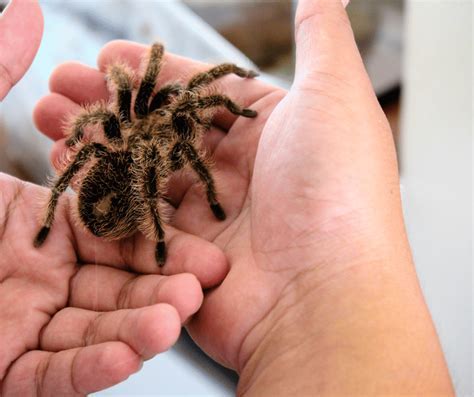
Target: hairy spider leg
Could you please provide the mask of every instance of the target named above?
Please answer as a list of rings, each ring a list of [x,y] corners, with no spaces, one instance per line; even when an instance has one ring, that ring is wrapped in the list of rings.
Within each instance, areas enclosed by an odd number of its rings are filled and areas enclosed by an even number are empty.
[[[108,141],[112,143],[116,142],[120,143],[122,140],[119,121],[114,113],[104,108],[99,108],[94,110],[85,112],[76,117],[71,128],[71,135],[66,141],[66,145],[70,147],[74,145],[82,139],[84,134],[84,129],[89,125],[101,123],[103,128],[104,134]]]
[[[226,214],[217,199],[217,195],[214,180],[203,159],[190,143],[184,142],[178,142],[172,150],[171,158],[175,165],[181,168],[184,164],[184,162],[177,162],[176,159],[184,157],[185,161],[191,166],[198,175],[200,179],[205,186],[206,190],[207,199],[211,209],[215,217],[220,220],[226,220]]]
[[[131,103],[133,83],[133,79],[131,74],[124,65],[117,64],[113,64],[108,70],[107,76],[111,81],[117,91],[117,102],[120,122],[125,123],[131,123]]]
[[[156,93],[151,102],[149,108],[149,112],[153,112],[153,111],[158,109],[165,105],[169,103],[170,96],[179,94],[184,88],[178,82],[173,84],[165,85]]]
[[[152,45],[150,50],[148,64],[145,73],[143,77],[135,100],[134,109],[137,118],[142,118],[148,114],[149,108],[149,100],[155,87],[157,78],[160,71],[164,52],[164,46],[158,43]]]
[[[223,106],[227,108],[230,112],[236,115],[240,115],[244,117],[253,118],[257,116],[257,112],[251,109],[246,108],[242,108],[234,102],[228,97],[224,95],[217,94],[204,97],[201,97],[197,100],[196,109],[207,109],[215,107]]]
[[[204,128],[205,131],[209,131],[211,129],[212,125],[212,118],[210,117],[204,119],[199,116],[198,116],[197,112],[193,111],[190,114],[193,120]]]
[[[146,209],[151,217],[151,222],[148,226],[157,242],[155,250],[155,258],[160,268],[166,263],[166,256],[165,233],[162,224],[163,223],[159,211],[159,204],[160,194],[165,188],[165,183],[168,173],[168,166],[160,155],[158,146],[155,144],[142,149],[142,155],[137,157],[141,159],[139,162],[139,171],[136,176],[137,180],[136,183],[142,200]],[[145,219],[149,219],[149,216],[145,216]]]
[[[189,90],[195,91],[211,83],[217,79],[229,74],[235,74],[240,77],[245,78],[253,78],[259,75],[257,72],[251,70],[247,70],[237,66],[237,65],[230,63],[224,63],[214,67],[209,70],[195,75],[188,83],[187,88]]]
[[[43,244],[47,237],[54,219],[55,210],[60,196],[67,188],[75,174],[89,161],[93,155],[99,157],[107,152],[106,147],[98,143],[92,143],[84,146],[77,154],[72,162],[56,182],[51,190],[51,195],[48,202],[47,211],[42,227],[34,239],[34,246],[39,247]]]
[[[201,97],[194,101],[187,102],[187,98],[182,99],[178,103],[174,104],[174,108],[172,118],[172,126],[181,138],[185,140],[191,138],[193,128],[191,120],[195,121],[206,129],[210,129],[212,123],[210,119],[202,120],[198,115],[196,111],[215,107],[224,106],[233,114],[240,115],[244,117],[253,118],[257,116],[257,112],[251,109],[246,108],[242,108],[225,95],[218,94]],[[189,116],[184,115],[189,112]]]

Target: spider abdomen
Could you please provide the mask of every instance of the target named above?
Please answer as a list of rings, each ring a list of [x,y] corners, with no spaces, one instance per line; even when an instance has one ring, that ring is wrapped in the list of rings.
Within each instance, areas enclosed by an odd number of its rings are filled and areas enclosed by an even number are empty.
[[[137,205],[131,182],[132,178],[131,169],[131,156],[129,152],[112,152],[99,159],[96,165],[91,169],[82,182],[79,194],[78,208],[81,221],[94,235],[111,239],[123,238],[133,233],[136,229],[136,222],[137,216],[136,211]]]

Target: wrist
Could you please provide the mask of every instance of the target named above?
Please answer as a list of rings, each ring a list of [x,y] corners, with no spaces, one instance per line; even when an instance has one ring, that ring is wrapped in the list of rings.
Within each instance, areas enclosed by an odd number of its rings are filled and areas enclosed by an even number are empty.
[[[296,278],[286,289],[278,303],[259,325],[248,336],[243,346],[256,346],[246,362],[242,363],[238,395],[275,395],[336,394],[399,393],[414,394],[448,394],[452,391],[450,381],[435,331],[418,286],[411,262],[391,263],[368,262],[351,267],[322,281],[314,271],[307,272]]]

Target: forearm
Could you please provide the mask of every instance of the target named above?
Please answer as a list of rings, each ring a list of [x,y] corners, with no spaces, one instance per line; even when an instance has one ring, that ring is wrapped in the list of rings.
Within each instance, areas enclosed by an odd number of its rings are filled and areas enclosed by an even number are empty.
[[[299,283],[299,287],[265,321],[274,323],[242,371],[238,394],[247,396],[334,395],[453,395],[451,382],[437,336],[417,282],[411,263],[404,262],[390,265],[374,263],[361,264],[316,286],[308,278],[308,273]]]

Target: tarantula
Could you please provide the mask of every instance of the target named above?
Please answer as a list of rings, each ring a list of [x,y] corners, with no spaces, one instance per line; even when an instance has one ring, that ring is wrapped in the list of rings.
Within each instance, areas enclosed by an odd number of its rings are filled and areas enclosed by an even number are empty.
[[[161,68],[164,49],[160,43],[154,43],[144,61],[145,71],[138,88],[133,105],[134,118],[131,111],[135,77],[131,69],[124,64],[116,63],[108,68],[106,76],[113,99],[109,105],[99,104],[84,111],[72,120],[66,145],[77,150],[64,171],[59,174],[52,188],[42,225],[34,240],[34,246],[39,247],[44,243],[52,226],[58,199],[81,169],[90,162],[94,161],[80,178],[78,193],[78,213],[80,221],[95,235],[111,240],[119,239],[129,236],[138,230],[156,242],[155,257],[158,264],[163,267],[166,257],[165,236],[160,208],[160,199],[164,199],[169,176],[189,164],[205,187],[210,208],[217,220],[224,220],[226,216],[217,198],[215,184],[206,158],[201,149],[203,134],[211,128],[211,110],[223,106],[234,114],[252,118],[258,114],[253,110],[242,108],[223,94],[204,94],[203,89],[218,78],[232,73],[243,78],[254,78],[256,73],[229,63],[219,65],[192,77],[186,86],[176,83],[164,85],[154,93],[157,78]],[[93,125],[101,125],[103,132],[102,139],[83,140],[85,128]]]

